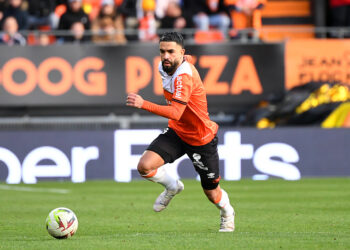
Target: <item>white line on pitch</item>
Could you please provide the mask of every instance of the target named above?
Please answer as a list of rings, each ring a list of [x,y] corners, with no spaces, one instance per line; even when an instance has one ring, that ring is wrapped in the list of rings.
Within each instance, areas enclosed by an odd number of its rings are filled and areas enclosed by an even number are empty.
[[[53,193],[66,194],[70,192],[69,190],[65,189],[60,189],[46,188],[42,188],[24,187],[8,185],[0,185],[0,189],[5,190],[19,191],[30,192],[44,192]]]

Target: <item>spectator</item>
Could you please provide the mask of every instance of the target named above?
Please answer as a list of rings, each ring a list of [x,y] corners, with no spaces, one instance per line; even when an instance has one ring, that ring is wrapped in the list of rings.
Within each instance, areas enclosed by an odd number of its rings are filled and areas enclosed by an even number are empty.
[[[77,22],[73,23],[70,29],[71,36],[65,36],[64,38],[64,42],[67,43],[75,43],[77,44],[86,43],[90,41],[89,37],[85,35],[85,27],[83,23],[81,22]]]
[[[261,14],[261,10],[264,6],[267,0],[225,0],[225,2],[229,9],[230,9],[232,22],[233,24],[233,28],[238,29],[245,29],[247,28],[260,29],[262,25]],[[230,35],[236,38],[237,34],[235,33]],[[251,36],[253,34],[248,34]]]
[[[209,30],[210,26],[219,29],[225,37],[227,35],[230,25],[230,21],[229,14],[227,8],[224,4],[224,0],[195,0],[197,1],[189,0],[183,0],[183,5],[184,15],[188,23],[193,22],[196,27],[201,30]]]
[[[100,11],[97,18],[93,21],[92,28],[94,32],[93,41],[98,43],[101,42],[110,42],[115,43],[122,44],[126,43],[126,39],[124,33],[124,25],[122,16],[118,13],[118,9],[115,5],[113,0],[102,0],[101,7]]]
[[[3,31],[0,36],[0,44],[5,44],[10,46],[15,45],[25,45],[26,43],[26,41],[24,37],[19,33],[18,32],[18,25],[17,20],[13,17],[10,16],[6,18],[3,23]]]
[[[329,0],[330,12],[330,25],[333,27],[343,27],[350,28],[350,0]],[[340,37],[343,35],[336,32],[331,32],[331,37]],[[349,38],[350,36],[350,32],[345,32],[344,37]]]
[[[84,11],[89,17],[90,21],[94,21],[97,16],[100,10],[101,0],[83,0],[83,2],[82,7]]]
[[[58,29],[60,19],[63,14],[67,11],[68,1],[69,0],[56,0],[55,3],[55,8],[53,16],[53,29]]]
[[[155,13],[157,18],[160,19],[164,18],[166,15],[167,10],[170,3],[177,3],[180,7],[181,1],[182,0],[156,0],[156,6]]]
[[[39,29],[41,25],[42,26],[50,26],[51,30],[57,28],[58,23],[58,19],[56,18],[55,17],[54,12],[56,5],[56,4],[55,0],[27,0],[28,4],[28,24],[29,28],[35,29]]]
[[[155,16],[155,0],[143,0],[142,3],[143,16],[139,21],[139,40],[142,41],[158,41],[157,30],[157,24]]]
[[[90,21],[91,21],[95,20],[98,16],[103,0],[83,0],[83,4],[82,6],[85,13],[89,15]],[[115,7],[119,7],[122,4],[123,0],[112,0],[114,4]]]
[[[141,0],[124,0],[120,6],[119,10],[123,17],[124,21],[124,25],[126,29],[128,32],[126,35],[127,40],[138,40],[137,31],[137,30],[139,23],[139,19],[142,18],[142,15]]]
[[[9,5],[4,9],[3,18],[2,20],[4,20],[8,17],[11,16],[15,18],[17,22],[18,26],[18,30],[26,30],[28,27],[28,12],[21,10],[22,0],[9,0]]]
[[[51,44],[51,39],[49,34],[45,32],[40,32],[38,36],[37,46],[38,45],[43,46],[47,46]]]
[[[58,28],[60,30],[70,30],[70,29],[74,23],[79,22],[83,24],[85,30],[89,30],[90,28],[90,21],[88,16],[84,11],[82,7],[82,0],[68,0],[68,4],[66,12],[60,17]]]
[[[0,22],[2,20],[4,13],[5,8],[5,4],[6,0],[0,0]]]
[[[178,3],[174,2],[169,2],[169,3],[166,10],[165,15],[161,20],[161,24],[160,28],[165,29],[181,29],[185,28],[186,24],[186,21],[184,17],[182,17],[182,12],[181,8]]]
[[[61,5],[67,5],[69,0],[56,0],[56,6]]]

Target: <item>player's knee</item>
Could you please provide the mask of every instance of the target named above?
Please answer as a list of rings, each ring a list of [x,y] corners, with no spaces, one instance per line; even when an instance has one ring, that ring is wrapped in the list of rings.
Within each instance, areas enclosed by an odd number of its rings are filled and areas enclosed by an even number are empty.
[[[145,160],[146,159],[141,158],[138,164],[137,169],[139,173],[139,174],[143,176],[148,174],[148,173],[152,171],[152,167],[149,161]]]

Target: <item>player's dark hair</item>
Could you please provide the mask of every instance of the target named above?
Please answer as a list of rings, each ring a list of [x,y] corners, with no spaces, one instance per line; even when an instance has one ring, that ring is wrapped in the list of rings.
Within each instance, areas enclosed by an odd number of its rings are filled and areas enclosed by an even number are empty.
[[[163,33],[159,41],[160,42],[171,42],[171,41],[175,42],[183,48],[184,48],[184,39],[182,35],[180,33],[176,32],[166,32],[164,33]]]

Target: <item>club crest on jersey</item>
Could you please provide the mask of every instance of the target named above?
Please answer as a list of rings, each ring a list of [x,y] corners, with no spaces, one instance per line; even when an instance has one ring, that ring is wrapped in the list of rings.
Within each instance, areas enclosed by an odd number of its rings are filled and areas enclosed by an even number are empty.
[[[177,83],[175,91],[175,97],[177,98],[181,98],[182,90],[183,86],[182,81],[182,76],[178,76],[176,79],[176,83]]]

